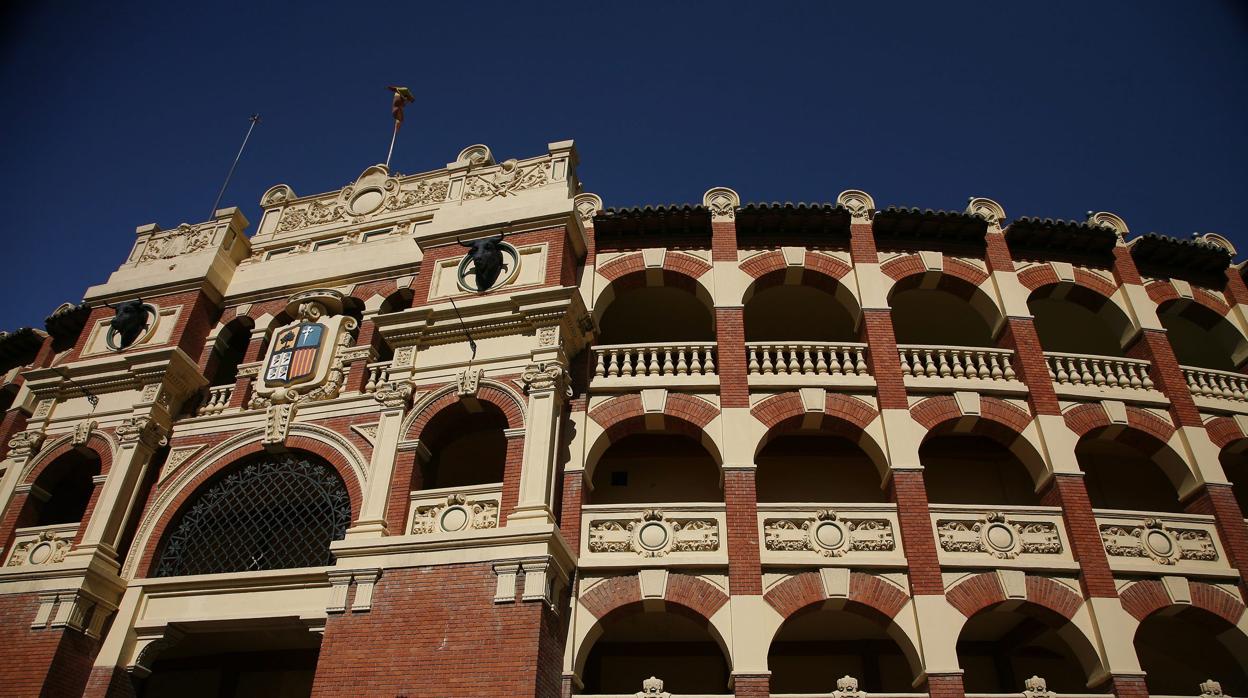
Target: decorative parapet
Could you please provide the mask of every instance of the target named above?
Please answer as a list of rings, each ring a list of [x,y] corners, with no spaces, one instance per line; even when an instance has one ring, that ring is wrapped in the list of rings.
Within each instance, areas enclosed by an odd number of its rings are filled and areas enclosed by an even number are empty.
[[[895,505],[838,504],[833,507],[816,509],[808,505],[760,505],[758,515],[762,548],[761,555],[764,564],[828,564],[834,559],[846,565],[905,565],[897,533],[899,529]]]
[[[645,564],[652,565],[662,559],[662,564],[725,564],[727,559],[722,533],[726,526],[723,504],[682,504],[641,510],[619,505],[587,505],[583,511],[582,564],[595,565],[599,564],[636,565],[643,559],[651,559]]]
[[[206,253],[222,252],[228,254],[239,248],[238,257],[246,256],[247,241],[242,231],[248,223],[236,207],[218,210],[213,220],[195,224],[182,223],[173,229],[165,230],[154,224],[143,225],[136,229],[136,242],[127,261],[122,265],[122,269],[147,266]]]
[[[418,491],[411,492],[407,532],[413,535],[426,535],[440,533],[456,533],[497,528],[499,524],[502,487],[501,482],[480,486]]]
[[[1234,574],[1227,560],[1212,516],[1188,514],[1167,514],[1155,517],[1136,512],[1118,512],[1096,511],[1099,532],[1112,569],[1116,571],[1144,571],[1173,573],[1186,571],[1208,573],[1224,572]]]
[[[17,529],[5,567],[19,567],[40,566],[62,562],[71,548],[79,527],[78,523],[24,528]]]
[[[1016,507],[984,513],[982,508],[960,505],[932,505],[931,514],[942,563],[972,566],[1001,566],[1007,560],[1025,565],[1066,568],[1075,564],[1067,542],[1060,510],[1055,507]]]

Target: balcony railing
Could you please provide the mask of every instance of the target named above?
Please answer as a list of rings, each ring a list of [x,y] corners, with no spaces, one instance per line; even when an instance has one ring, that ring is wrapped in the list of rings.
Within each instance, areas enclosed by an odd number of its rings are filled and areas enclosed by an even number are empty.
[[[1156,514],[1144,512],[1109,510],[1096,510],[1095,515],[1099,531],[1111,568],[1116,571],[1162,573],[1190,573],[1234,575],[1217,532],[1213,516],[1181,513]]]
[[[799,384],[860,385],[867,386],[872,382],[867,361],[867,347],[866,343],[842,342],[751,342],[746,344],[747,368],[751,385],[795,385]]]
[[[713,385],[718,381],[716,344],[712,342],[675,342],[613,345],[601,345],[593,347],[593,383],[595,387],[625,386],[634,387],[651,381],[665,385]]]
[[[902,373],[908,386],[921,387],[926,386],[943,388],[956,387],[962,383],[981,389],[985,387],[1026,390],[1019,380],[1013,364],[1013,351],[1006,349],[983,347],[969,347],[922,345],[898,345]]]
[[[1060,507],[933,504],[931,508],[932,524],[937,538],[938,554],[942,564],[958,566],[993,567],[1011,566],[1013,560],[1020,564],[1064,569],[1077,567],[1067,540]]]
[[[1196,399],[1197,404],[1202,407],[1220,407],[1236,411],[1248,411],[1248,375],[1230,372],[1187,366],[1183,366],[1182,369],[1190,390]]]
[[[787,565],[821,565],[840,564],[858,566],[905,566],[905,559],[902,550],[895,504],[796,504],[760,504],[758,508],[759,534],[762,564]]]
[[[16,529],[14,541],[9,551],[5,564],[6,568],[19,567],[40,566],[62,562],[71,548],[80,524],[75,523],[20,528]]]
[[[723,503],[680,503],[645,505],[631,504],[585,505],[582,512],[581,564],[585,566],[661,566],[720,565],[727,564],[726,527],[725,507]]]
[[[407,532],[414,535],[449,534],[495,528],[499,527],[502,487],[501,483],[411,491]]]
[[[1050,376],[1060,392],[1097,394],[1114,390],[1137,391],[1152,391],[1155,384],[1150,376],[1150,365],[1148,361],[1115,357],[1049,352],[1044,353]]]
[[[235,387],[234,383],[229,385],[214,386],[209,388],[206,396],[203,402],[198,409],[197,415],[202,416],[218,414],[224,411],[229,406]]]
[[[376,391],[379,385],[383,385],[390,381],[390,370],[392,363],[391,361],[383,361],[368,364],[366,368],[368,376],[363,389],[365,393],[372,393]]]

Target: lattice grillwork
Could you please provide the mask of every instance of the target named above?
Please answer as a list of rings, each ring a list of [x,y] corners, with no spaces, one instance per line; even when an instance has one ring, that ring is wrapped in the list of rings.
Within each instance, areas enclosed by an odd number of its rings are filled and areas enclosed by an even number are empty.
[[[344,483],[331,466],[288,455],[267,456],[247,464],[210,485],[181,516],[167,540],[154,576],[158,577],[332,565],[329,543],[344,537],[351,518],[350,500]]]

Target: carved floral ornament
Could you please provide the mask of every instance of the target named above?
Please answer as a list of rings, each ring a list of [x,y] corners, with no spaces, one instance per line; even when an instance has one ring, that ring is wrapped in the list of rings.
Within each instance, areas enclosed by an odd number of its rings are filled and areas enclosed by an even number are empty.
[[[856,678],[849,675],[846,675],[836,680],[836,690],[832,693],[833,698],[865,698],[866,693],[860,689],[859,682]]]
[[[526,367],[521,377],[521,381],[524,385],[526,392],[537,391],[560,391],[571,397],[571,388],[568,374],[563,365],[557,362],[545,362],[537,364],[531,364]]]
[[[206,223],[193,226],[185,222],[171,230],[154,232],[142,245],[142,250],[135,263],[141,265],[161,260],[193,254],[209,248],[212,244],[216,227],[215,223]]]
[[[282,212],[276,228],[277,233],[289,232],[315,226],[341,222],[359,222],[375,216],[407,209],[438,204],[446,201],[450,185],[446,178],[422,180],[405,186],[396,176],[389,176],[383,167],[375,166],[365,171],[355,183],[344,188],[334,196],[288,206]],[[262,199],[262,206],[283,205],[294,198],[294,193],[283,184],[270,190]]]
[[[642,682],[642,690],[634,694],[634,698],[671,698],[671,693],[664,691],[664,682],[656,677],[652,676]]]
[[[693,518],[667,518],[663,512],[657,509],[645,510],[637,519],[604,519],[591,522],[589,528],[588,548],[590,553],[634,553],[644,557],[661,557],[671,553],[717,551],[720,546],[719,524],[715,519]]]
[[[703,204],[711,213],[713,220],[734,220],[736,210],[740,203],[740,197],[734,190],[724,187],[717,187],[709,190],[704,194]]]
[[[490,200],[500,197],[506,197],[527,190],[543,186],[550,183],[551,162],[545,161],[525,166],[520,165],[516,159],[509,159],[499,164],[495,172],[487,174],[471,174],[465,180],[463,197],[465,201],[480,199]]]
[[[1024,698],[1055,698],[1056,694],[1047,689],[1047,681],[1043,678],[1034,675],[1024,681],[1024,689],[1023,694]]]
[[[876,209],[873,198],[864,191],[850,189],[840,193],[837,198],[837,204],[849,211],[854,220],[869,221]]]
[[[765,519],[764,524],[764,544],[766,549],[772,551],[806,551],[815,552],[826,557],[840,557],[855,551],[893,551],[895,547],[894,533],[890,521],[886,519],[863,518],[843,519],[834,510],[820,510],[812,517],[805,519]]]
[[[1100,534],[1107,554],[1112,557],[1148,558],[1161,565],[1174,565],[1181,561],[1195,561],[1216,562],[1219,557],[1213,538],[1208,531],[1202,529],[1170,527],[1158,519],[1149,518],[1140,525],[1122,524],[1100,524]]]
[[[28,458],[37,453],[46,436],[40,431],[29,430],[16,433],[10,439],[8,443],[9,449],[7,456],[9,458]]]
[[[155,448],[168,444],[167,430],[153,419],[146,416],[131,417],[115,428],[115,432],[122,445],[141,444],[150,448]]]
[[[1056,524],[1049,521],[1013,521],[1001,512],[989,512],[979,519],[941,519],[937,521],[936,528],[942,550],[954,553],[985,553],[1000,559],[1013,559],[1022,554],[1059,554],[1064,550]]]
[[[12,553],[6,565],[12,567],[27,565],[34,565],[55,564],[63,561],[72,546],[72,539],[76,533],[76,529],[65,531],[44,530],[32,539],[20,540],[14,545]]]
[[[410,534],[425,534],[498,528],[500,503],[497,494],[470,498],[460,494],[452,494],[442,503],[415,507]]]
[[[998,203],[990,199],[979,197],[969,197],[966,213],[981,218],[987,222],[992,226],[1000,226],[1005,218],[1005,213],[1002,206]]]
[[[582,222],[586,225],[590,225],[595,215],[603,209],[603,203],[601,197],[595,194],[589,193],[578,194],[574,199],[574,209]]]

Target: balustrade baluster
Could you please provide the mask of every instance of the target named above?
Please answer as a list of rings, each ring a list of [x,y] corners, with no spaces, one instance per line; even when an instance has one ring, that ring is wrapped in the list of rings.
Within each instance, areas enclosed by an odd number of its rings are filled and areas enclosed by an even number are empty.
[[[750,347],[748,350],[749,361],[747,370],[750,375],[758,375],[761,370],[760,364],[758,359],[759,347]]]
[[[704,370],[707,375],[714,375],[716,371],[714,356],[716,350],[716,346],[710,346],[705,348]]]
[[[816,363],[815,364],[815,373],[821,375],[830,372],[837,373],[839,368],[837,357],[837,349],[833,347],[828,348],[816,347],[815,352]],[[832,365],[837,367],[830,370],[827,355],[830,353]]]
[[[703,372],[701,356],[703,349],[700,347],[695,346],[691,348],[690,365],[690,371],[691,375],[702,375]]]
[[[809,345],[801,347],[802,355],[802,359],[801,370],[803,374],[808,374],[814,372],[814,364],[811,358],[811,354]]]
[[[857,348],[854,352],[855,356],[854,371],[855,375],[863,375],[867,373],[867,366],[865,360],[865,353],[863,348]],[[848,351],[846,359],[848,365]]]
[[[765,375],[774,374],[775,370],[772,359],[773,346],[765,346],[763,349],[763,360],[762,373]]]
[[[600,378],[606,376],[606,369],[604,359],[604,352],[597,350],[596,356],[595,376]]]

